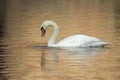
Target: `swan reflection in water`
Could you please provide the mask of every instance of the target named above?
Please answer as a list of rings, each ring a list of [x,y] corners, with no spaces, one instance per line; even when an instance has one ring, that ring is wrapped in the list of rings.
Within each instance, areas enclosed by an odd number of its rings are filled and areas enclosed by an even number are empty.
[[[41,52],[41,68],[45,68],[46,64],[46,52],[44,51],[48,50],[50,52],[52,59],[54,63],[54,65],[58,65],[58,56],[56,52],[56,48],[46,47],[48,46],[42,46],[41,49],[42,49]]]
[[[50,65],[58,66],[59,61],[59,57],[62,57],[58,55],[62,55],[63,58],[65,54],[66,55],[70,57],[68,58],[72,58],[72,60],[77,59],[78,61],[78,59],[82,60],[83,58],[83,60],[87,58],[85,57],[94,56],[99,56],[101,52],[102,52],[107,48],[55,48],[44,46],[42,46],[41,49],[42,49],[41,58],[41,68],[45,68],[45,67],[47,64],[46,59],[48,58],[47,55],[49,55],[50,52],[50,54],[52,59],[53,64]],[[49,53],[45,54],[47,53],[44,52],[46,52],[47,49],[49,52]]]

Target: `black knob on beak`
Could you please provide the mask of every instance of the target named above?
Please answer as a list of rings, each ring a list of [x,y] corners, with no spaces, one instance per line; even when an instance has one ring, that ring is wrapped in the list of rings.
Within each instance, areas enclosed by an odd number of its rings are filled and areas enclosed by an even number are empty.
[[[41,36],[44,37],[46,32],[46,31],[42,26],[41,28],[41,32],[42,32]]]

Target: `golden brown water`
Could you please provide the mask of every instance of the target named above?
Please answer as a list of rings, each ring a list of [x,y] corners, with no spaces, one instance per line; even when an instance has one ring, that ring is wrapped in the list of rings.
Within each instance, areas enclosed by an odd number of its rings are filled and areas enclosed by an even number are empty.
[[[1,10],[0,15],[0,24],[1,22],[0,29],[0,80],[120,80],[120,42],[120,0],[1,0],[0,4],[2,4],[0,7]],[[46,37],[40,37],[41,32],[40,31],[40,27],[41,23],[46,20],[51,20],[56,21],[60,28],[60,33],[57,39],[59,41],[64,38],[71,35],[76,34],[84,34],[97,37],[105,41],[112,42],[112,44],[104,48],[62,48],[64,49],[56,48],[51,48],[47,47],[47,42],[53,32],[53,28],[49,28],[47,31]]]

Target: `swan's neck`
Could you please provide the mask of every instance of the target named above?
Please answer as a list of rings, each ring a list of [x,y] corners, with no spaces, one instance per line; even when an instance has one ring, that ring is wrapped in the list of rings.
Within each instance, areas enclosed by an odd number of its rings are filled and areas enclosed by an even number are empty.
[[[48,46],[54,46],[55,45],[55,41],[59,33],[59,28],[57,24],[55,23],[52,24],[48,26],[52,26],[54,29],[54,30],[53,34],[48,42]]]

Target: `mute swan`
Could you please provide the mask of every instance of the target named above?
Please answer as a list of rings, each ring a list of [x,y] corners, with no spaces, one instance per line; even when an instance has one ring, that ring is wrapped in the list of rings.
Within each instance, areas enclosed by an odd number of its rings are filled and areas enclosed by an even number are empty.
[[[41,26],[41,32],[42,32],[41,36],[45,36],[46,30],[49,26],[52,26],[54,29],[53,35],[52,36],[48,42],[48,46],[53,47],[104,47],[105,45],[112,44],[108,42],[103,42],[99,39],[94,37],[83,35],[73,35],[68,37],[64,39],[59,42],[55,43],[56,37],[58,36],[59,32],[59,28],[57,24],[53,21],[44,21]]]

